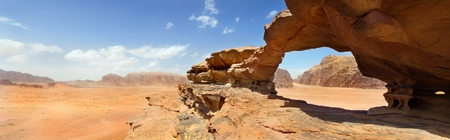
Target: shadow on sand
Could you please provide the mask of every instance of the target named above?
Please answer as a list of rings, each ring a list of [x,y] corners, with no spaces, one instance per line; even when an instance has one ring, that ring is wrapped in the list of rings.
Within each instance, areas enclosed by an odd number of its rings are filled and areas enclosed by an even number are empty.
[[[298,100],[286,98],[282,96],[274,95],[270,95],[268,99],[277,99],[285,101],[284,105],[280,107],[289,107],[298,108],[310,116],[318,118],[325,121],[329,121],[339,123],[348,122],[362,124],[368,124],[381,125],[400,128],[412,128],[425,130],[431,133],[444,137],[450,138],[450,124],[448,123],[436,121],[435,120],[423,119],[417,117],[398,114],[371,115],[367,115],[367,110],[348,110],[340,108],[329,107],[310,104],[302,100]]]

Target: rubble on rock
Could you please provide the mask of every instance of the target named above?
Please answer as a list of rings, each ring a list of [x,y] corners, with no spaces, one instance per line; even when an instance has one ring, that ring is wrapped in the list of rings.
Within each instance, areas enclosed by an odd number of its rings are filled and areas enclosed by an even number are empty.
[[[338,56],[330,55],[323,58],[321,63],[312,67],[312,68],[304,72],[298,83],[302,84],[311,85],[317,85],[329,87],[340,87],[363,88],[384,88],[386,83],[377,79],[363,76],[359,71],[355,60],[353,56]]]

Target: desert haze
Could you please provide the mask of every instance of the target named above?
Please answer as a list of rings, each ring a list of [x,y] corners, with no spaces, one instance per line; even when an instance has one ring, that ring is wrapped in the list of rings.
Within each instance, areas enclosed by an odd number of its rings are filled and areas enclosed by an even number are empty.
[[[0,86],[0,129],[0,139],[103,139],[107,140],[114,139],[121,139],[125,138],[130,127],[129,125],[125,124],[128,119],[141,113],[147,105],[146,96],[157,96],[160,94],[167,94],[176,96],[178,92],[176,88],[165,86],[144,86],[122,87],[102,87],[76,88],[62,84],[58,84],[53,87],[47,88],[26,88],[14,86]],[[380,95],[384,90],[351,89],[349,88],[333,88],[314,86],[308,86],[295,84],[294,88],[279,90],[279,95],[295,99],[299,99],[308,101],[308,103],[333,107],[339,107],[352,110],[366,110],[371,107],[385,105],[384,99]],[[340,97],[350,97],[348,98],[338,98]]]

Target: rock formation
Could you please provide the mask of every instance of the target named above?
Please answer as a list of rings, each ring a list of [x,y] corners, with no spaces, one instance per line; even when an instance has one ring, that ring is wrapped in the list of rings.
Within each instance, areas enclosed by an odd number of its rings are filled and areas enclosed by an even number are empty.
[[[288,71],[284,70],[285,69],[278,68],[275,72],[273,82],[275,83],[275,87],[278,88],[292,88],[294,86],[293,83],[294,82],[291,76]]]
[[[300,74],[296,77],[298,78],[293,79],[294,83],[300,83],[300,79],[302,78],[302,74]]]
[[[265,95],[253,92],[247,88],[235,87],[228,85],[194,84],[184,84],[179,86],[178,94],[170,92],[146,98],[150,105],[145,109],[143,114],[129,119],[127,123],[130,127],[126,140],[143,139],[180,139],[184,140],[203,139],[297,139],[409,139],[443,139],[450,136],[450,124],[432,120],[425,120],[415,117],[392,114],[369,116],[363,111],[355,111],[309,104],[304,101],[289,99],[272,94]]]
[[[192,67],[187,73],[187,78],[195,83],[201,83],[224,84],[230,84],[234,87],[245,87],[249,88],[253,90],[257,90],[266,93],[276,93],[275,88],[275,84],[272,82],[273,78],[273,71],[271,77],[265,80],[260,80],[250,79],[243,75],[233,75],[229,68],[236,63],[240,63],[252,56],[252,55],[260,49],[252,46],[249,46],[232,49],[228,49],[218,52],[212,53],[210,57],[205,59],[205,61],[194,65]]]
[[[100,83],[108,85],[120,85],[124,86],[129,85],[173,85],[175,86],[182,83],[186,83],[187,79],[183,76],[176,74],[167,73],[161,72],[135,72],[127,74],[124,78],[116,74],[108,74],[102,77]]]
[[[144,116],[128,121],[131,128],[128,139],[146,139],[146,136],[157,136],[161,139],[177,138],[182,139],[392,139],[405,138],[444,139],[449,136],[450,104],[450,39],[446,38],[450,35],[450,1],[432,0],[398,0],[392,1],[384,0],[285,0],[288,9],[278,14],[271,23],[265,26],[264,38],[266,45],[259,48],[250,47],[230,49],[214,53],[204,62],[194,65],[188,72],[188,78],[196,84],[179,85],[181,99],[170,102],[164,100],[173,100],[177,97],[158,99],[147,98],[151,107]],[[366,113],[379,115],[369,116],[363,111],[352,111],[307,104],[305,101],[289,99],[272,94],[259,94],[253,91],[268,93],[275,93],[273,77],[286,52],[307,50],[325,46],[329,47],[337,51],[352,51],[362,75],[377,78],[387,83],[388,92],[384,96],[389,105],[387,110],[385,107],[370,110]],[[339,75],[344,75],[353,69],[345,68],[339,71],[326,70]],[[439,120],[426,120],[407,116],[412,115]],[[152,112],[167,114],[171,117],[161,117]],[[162,131],[154,130],[162,124],[168,124],[161,127]],[[328,79],[338,78],[330,74]],[[442,90],[445,94],[434,94]],[[415,131],[404,127],[420,129]],[[166,130],[171,130],[170,137]],[[430,135],[429,132],[439,135]],[[400,113],[407,115],[391,114]]]
[[[43,77],[31,75],[32,74],[18,72],[12,71],[5,71],[0,69],[0,80],[4,79],[8,79],[12,81],[12,82],[29,83],[43,83],[54,82],[54,80],[47,77]]]
[[[302,84],[311,85],[317,85],[329,87],[341,87],[364,88],[384,88],[386,83],[377,79],[363,76],[359,71],[355,60],[353,56],[338,56],[331,55],[324,57],[319,65],[316,65],[311,68],[303,73],[301,78],[298,83]]]
[[[249,57],[244,60],[240,59],[231,63],[218,67],[219,73],[211,73],[217,75],[226,74],[227,79],[234,79],[230,83],[234,85],[243,81],[244,85],[254,90],[264,89],[273,93],[277,92],[267,86],[272,84],[273,74],[281,62],[286,52],[306,50],[326,46],[340,52],[351,51],[355,58],[362,75],[377,78],[387,83],[388,92],[383,95],[388,103],[388,108],[393,108],[407,114],[413,110],[420,110],[440,116],[449,116],[450,99],[450,55],[449,40],[450,32],[450,6],[450,1],[434,0],[398,0],[394,1],[382,0],[362,0],[358,1],[344,0],[317,0],[313,1],[305,0],[285,0],[288,9],[283,11],[276,16],[271,23],[265,26],[264,38],[266,45],[255,50],[254,54],[244,55]],[[443,91],[446,95],[436,95],[436,91]],[[225,57],[213,56],[215,61]]]

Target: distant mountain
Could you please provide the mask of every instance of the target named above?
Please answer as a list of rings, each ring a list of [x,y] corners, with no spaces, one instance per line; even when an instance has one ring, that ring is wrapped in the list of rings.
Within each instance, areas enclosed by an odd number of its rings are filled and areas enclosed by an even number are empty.
[[[54,82],[54,80],[50,78],[46,77],[35,76],[27,73],[24,73],[12,71],[5,71],[0,69],[0,80],[7,79],[13,82],[20,83],[43,83]]]
[[[279,68],[278,68],[275,73],[274,76],[274,80],[272,81],[276,83],[275,84],[276,88],[293,88],[293,82],[294,82],[289,72],[283,69]]]
[[[363,88],[384,88],[386,83],[377,79],[363,76],[359,70],[355,58],[352,56],[336,56],[330,55],[323,58],[320,64],[314,66],[310,69],[304,72],[300,77],[299,83],[309,85],[317,85],[329,87],[340,87]]]
[[[120,85],[124,86],[129,85],[177,85],[181,83],[185,83],[188,82],[186,76],[184,76],[176,74],[161,72],[134,72],[128,74],[124,77],[120,76],[116,74],[108,74],[102,77],[101,81],[98,81],[102,84],[109,85]]]

